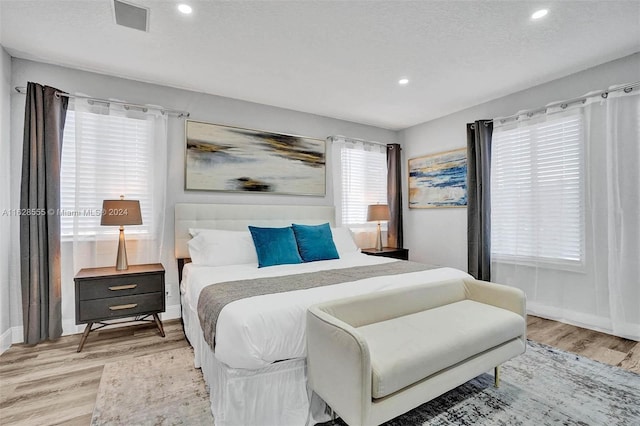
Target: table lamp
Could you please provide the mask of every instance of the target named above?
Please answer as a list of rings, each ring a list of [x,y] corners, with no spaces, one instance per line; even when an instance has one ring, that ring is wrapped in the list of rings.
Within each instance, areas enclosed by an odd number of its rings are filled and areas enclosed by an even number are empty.
[[[138,200],[125,200],[123,195],[120,200],[104,200],[102,210],[101,225],[106,226],[119,226],[119,240],[116,263],[116,270],[127,270],[128,266],[125,241],[124,230],[125,225],[142,225],[140,205]]]
[[[377,238],[376,247],[375,247],[377,251],[382,251],[383,246],[382,243],[381,230],[381,226],[380,221],[388,221],[390,218],[390,214],[389,210],[388,205],[377,204],[368,206],[367,221],[377,221]]]

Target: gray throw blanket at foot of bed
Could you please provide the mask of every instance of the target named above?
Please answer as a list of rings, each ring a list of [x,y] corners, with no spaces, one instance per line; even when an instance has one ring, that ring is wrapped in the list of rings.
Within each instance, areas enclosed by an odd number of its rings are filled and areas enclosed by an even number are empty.
[[[214,349],[214,336],[219,315],[225,305],[234,301],[255,296],[307,289],[376,277],[423,271],[437,268],[433,266],[407,261],[398,261],[390,263],[326,270],[315,272],[281,276],[242,280],[213,284],[204,288],[199,297],[197,309],[200,323],[207,343]]]

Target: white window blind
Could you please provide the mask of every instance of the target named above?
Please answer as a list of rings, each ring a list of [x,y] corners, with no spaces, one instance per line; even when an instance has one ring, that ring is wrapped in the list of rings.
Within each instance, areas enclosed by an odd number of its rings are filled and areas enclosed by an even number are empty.
[[[126,232],[128,236],[149,234],[152,228],[151,199],[153,184],[152,172],[153,126],[149,121],[123,116],[68,110],[63,138],[61,177],[61,236],[93,236],[118,233],[118,227],[100,226],[100,211],[104,199],[119,199],[120,195],[140,201],[143,225],[130,227]],[[73,229],[76,218],[77,227]]]
[[[577,112],[571,115],[560,117],[510,130],[494,129],[492,145],[491,194],[491,235],[492,257],[497,260],[535,260],[578,265],[584,261],[584,203],[583,199],[584,175],[584,143],[582,115]]]
[[[367,223],[367,209],[369,204],[387,204],[387,174],[386,151],[379,149],[356,149],[346,146],[341,149],[342,203],[342,224],[347,225],[361,225]]]

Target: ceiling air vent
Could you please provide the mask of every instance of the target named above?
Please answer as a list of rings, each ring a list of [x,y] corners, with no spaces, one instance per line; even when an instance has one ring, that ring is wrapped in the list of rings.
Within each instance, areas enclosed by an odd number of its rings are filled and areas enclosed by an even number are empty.
[[[148,23],[149,9],[118,0],[113,0],[114,6],[115,21],[119,25],[138,30],[144,31],[148,31]]]

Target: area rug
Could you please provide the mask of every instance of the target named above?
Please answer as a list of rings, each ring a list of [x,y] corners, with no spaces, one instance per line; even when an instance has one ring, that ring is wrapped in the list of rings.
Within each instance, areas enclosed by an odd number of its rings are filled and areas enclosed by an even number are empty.
[[[561,425],[640,426],[640,375],[550,347],[529,341],[526,353],[501,365],[501,383],[499,388],[495,388],[493,374],[484,374],[445,394],[383,425],[387,426],[405,426],[412,425],[435,426],[524,426]],[[336,424],[345,425],[339,419]]]
[[[200,370],[193,367],[193,350],[188,347],[106,364],[102,375],[92,419],[91,425],[213,425],[213,419],[210,409],[209,396]]]
[[[640,426],[640,375],[530,341],[526,353],[502,365],[500,388],[493,388],[493,374],[484,374],[445,394],[385,424],[387,426],[472,426],[508,426],[577,425]],[[193,354],[189,347],[105,365],[91,425],[213,425],[213,419],[210,412],[208,395],[200,371],[193,368]],[[339,418],[335,424],[345,425]]]

